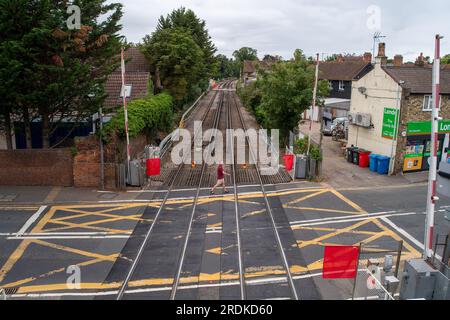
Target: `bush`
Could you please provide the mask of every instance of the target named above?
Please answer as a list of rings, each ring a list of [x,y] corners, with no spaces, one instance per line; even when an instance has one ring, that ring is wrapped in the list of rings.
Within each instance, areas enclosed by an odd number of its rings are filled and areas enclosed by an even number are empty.
[[[174,112],[173,114],[173,99],[168,93],[163,93],[155,96],[150,96],[144,99],[134,100],[128,104],[128,112],[129,132],[130,138],[136,137],[139,133],[144,132],[150,135],[160,131],[166,132],[172,129]],[[105,127],[104,132],[104,136],[106,139],[115,133],[122,137],[125,136],[124,112],[122,107]]]
[[[302,139],[299,139],[295,142],[294,147],[294,152],[297,154],[302,154],[306,155],[308,151],[308,136],[306,136]],[[319,147],[314,144],[311,143],[310,148],[310,155],[311,159],[319,161],[323,161],[323,156],[319,148]]]

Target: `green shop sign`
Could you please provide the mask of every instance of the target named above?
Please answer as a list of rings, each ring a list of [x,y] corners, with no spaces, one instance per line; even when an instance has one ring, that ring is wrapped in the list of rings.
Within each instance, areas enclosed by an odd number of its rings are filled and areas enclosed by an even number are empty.
[[[398,121],[398,110],[393,108],[385,108],[384,111],[383,121],[382,132],[382,137],[385,138],[390,139],[394,139]]]
[[[431,134],[432,128],[431,121],[427,122],[426,121],[424,122],[409,122],[407,126],[407,135],[416,135]],[[443,120],[439,122],[438,130],[439,129],[440,134],[450,133],[450,120]]]

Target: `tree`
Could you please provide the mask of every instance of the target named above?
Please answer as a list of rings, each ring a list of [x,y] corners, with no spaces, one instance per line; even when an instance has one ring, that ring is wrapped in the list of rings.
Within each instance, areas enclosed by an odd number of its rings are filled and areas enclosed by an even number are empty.
[[[224,55],[220,54],[216,56],[216,58],[218,62],[218,71],[216,75],[216,77],[221,79],[228,78],[235,78],[239,77],[239,64],[235,61],[237,60],[229,59]]]
[[[273,56],[273,55],[266,54],[263,59],[263,61],[271,63],[279,62],[283,60],[283,58],[281,56],[277,55]]]
[[[298,125],[304,111],[311,106],[313,94],[313,88],[315,77],[314,69],[305,57],[301,50],[296,50],[294,54],[294,59],[288,62],[273,64],[269,72],[263,73],[257,85],[261,95],[261,104],[257,108],[256,112],[258,116],[263,119],[263,126],[268,129],[280,129],[280,136],[285,138],[289,136],[289,132]],[[328,84],[322,80],[319,85],[318,92],[318,97],[324,97],[328,95]]]
[[[233,56],[238,62],[242,63],[246,60],[249,60],[254,61],[258,60],[257,54],[257,50],[249,47],[244,47],[240,49],[235,51],[234,50]]]
[[[441,63],[444,64],[450,64],[450,54],[447,55],[446,54],[443,58],[442,56]]]
[[[2,82],[11,71],[14,78],[9,89],[14,92],[8,96],[8,104],[21,111],[25,124],[30,121],[30,117],[38,117],[42,125],[43,148],[55,147],[64,141],[75,128],[79,121],[89,118],[102,105],[105,96],[103,85],[108,75],[117,68],[122,36],[117,35],[121,28],[119,21],[122,15],[122,5],[115,3],[105,4],[106,0],[74,1],[81,9],[81,30],[68,30],[66,24],[67,18],[67,1],[52,1],[0,0],[1,14],[0,34],[7,36],[0,47],[0,73]],[[72,123],[68,135],[50,145],[50,138],[58,128],[68,120]]]
[[[181,28],[175,28],[173,29],[165,29],[156,32],[150,37],[145,38],[144,49],[153,64],[157,66],[161,76],[163,85],[173,96],[178,103],[180,105],[187,100],[189,94],[204,75],[205,69],[202,50],[196,43],[189,32]]]
[[[218,66],[218,62],[214,55],[217,50],[213,43],[206,27],[206,23],[202,20],[191,10],[182,7],[173,11],[165,17],[161,16],[159,19],[157,28],[151,35],[147,35],[144,39],[144,50],[150,61],[156,66],[160,63],[160,56],[151,56],[155,50],[149,47],[157,43],[156,38],[160,40],[172,33],[183,33],[191,38],[195,45],[192,50],[187,50],[199,61],[195,61],[192,69],[183,62],[179,61],[183,66],[185,76],[192,72],[196,75],[187,81],[187,77],[180,77],[179,71],[175,74],[170,73],[170,68],[166,68],[166,74],[161,74],[162,82],[168,84],[172,93],[177,91],[176,95],[177,105],[191,100],[197,97],[200,93],[208,87],[209,79],[217,74]],[[181,52],[179,47],[173,51]],[[201,52],[201,57],[198,53],[198,48]],[[163,79],[168,76],[171,79]],[[180,88],[175,87],[180,84]],[[187,37],[184,38],[187,42]]]

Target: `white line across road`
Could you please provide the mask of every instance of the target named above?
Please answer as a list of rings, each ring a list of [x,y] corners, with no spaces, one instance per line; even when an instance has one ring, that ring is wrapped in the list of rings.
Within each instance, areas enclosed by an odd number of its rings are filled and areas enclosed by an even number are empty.
[[[30,227],[33,223],[37,221],[37,220],[41,215],[47,208],[47,206],[41,206],[36,213],[35,213],[31,216],[17,233],[17,236],[20,236],[24,234]]]
[[[70,297],[83,297],[108,296],[117,295],[118,291],[116,289],[111,291],[89,292],[72,292],[50,293],[40,293],[18,294],[11,295],[10,297],[18,299],[23,298],[40,298],[44,299],[47,298]],[[240,281],[231,281],[222,283],[212,284],[188,285],[178,287],[178,290],[189,290],[203,288],[211,288],[237,286],[240,285]],[[286,283],[288,278],[284,277],[272,277],[270,278],[266,278],[247,280],[246,284],[253,286],[269,284]],[[124,294],[134,294],[154,292],[172,291],[172,287],[158,287],[156,288],[150,288],[127,290]],[[298,280],[312,278],[322,276],[322,273],[316,273],[314,274],[308,274],[296,276],[292,276],[294,280]]]

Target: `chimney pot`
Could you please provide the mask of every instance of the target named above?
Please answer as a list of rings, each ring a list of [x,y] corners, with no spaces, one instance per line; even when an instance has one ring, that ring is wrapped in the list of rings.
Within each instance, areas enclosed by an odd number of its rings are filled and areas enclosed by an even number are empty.
[[[394,66],[399,67],[403,65],[403,56],[401,55],[396,55],[394,58]]]
[[[379,43],[378,57],[386,57],[386,53],[385,48],[386,50],[386,44],[384,43]]]

